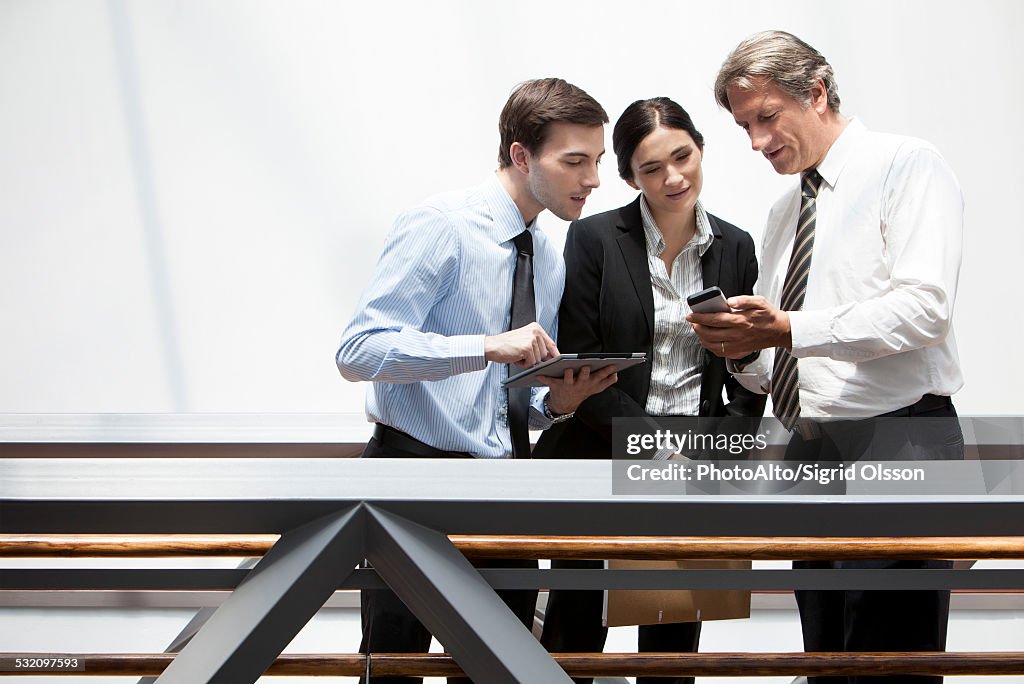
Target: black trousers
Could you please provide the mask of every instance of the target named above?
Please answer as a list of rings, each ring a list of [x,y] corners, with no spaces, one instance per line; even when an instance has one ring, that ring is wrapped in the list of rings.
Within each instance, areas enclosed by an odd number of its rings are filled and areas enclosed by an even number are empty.
[[[362,627],[362,638],[359,653],[413,652],[424,653],[429,650],[431,634],[391,590],[364,590],[360,592]],[[536,605],[537,591],[525,590],[496,592],[526,627],[532,629]],[[362,454],[362,458],[410,458],[418,455],[392,447],[382,446],[375,438],[370,440]],[[474,567],[492,567],[537,568],[536,560],[499,560],[495,561],[473,561]],[[371,670],[370,684],[422,684],[422,677],[374,677]],[[466,678],[448,678],[449,684],[467,684],[471,681]],[[362,677],[359,684],[367,684],[366,678]]]
[[[603,592],[599,590],[553,590],[549,593],[541,642],[549,652],[603,652],[608,630],[602,624]],[[697,652],[701,626],[701,622],[688,622],[656,625],[643,625],[639,627],[638,652]],[[552,568],[603,568],[603,561],[552,560]],[[649,677],[637,677],[637,684],[693,684],[694,679],[690,677],[660,678]],[[592,684],[592,678],[574,678],[575,684]]]
[[[841,591],[797,590],[797,594],[805,651],[945,651],[950,591]],[[795,432],[786,452],[787,460],[806,462],[850,462],[858,460],[945,460],[963,459],[963,437],[951,401],[943,408],[921,412],[909,407],[883,415],[884,420],[844,421],[822,424],[822,437],[806,441]],[[868,569],[905,568],[950,568],[953,563],[945,561],[794,561],[793,568],[845,568]],[[905,676],[808,677],[809,684],[939,684],[943,677]],[[944,419],[918,421],[913,418]],[[908,420],[887,420],[891,418],[912,418]]]

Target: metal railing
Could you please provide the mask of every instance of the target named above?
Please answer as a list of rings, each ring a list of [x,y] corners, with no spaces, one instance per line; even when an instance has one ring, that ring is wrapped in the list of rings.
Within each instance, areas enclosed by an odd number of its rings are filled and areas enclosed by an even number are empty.
[[[1024,499],[992,496],[967,501],[944,497],[850,497],[822,500],[796,496],[718,497],[612,496],[610,464],[602,462],[391,461],[275,459],[32,459],[0,461],[0,555],[122,555],[130,550],[156,556],[190,552],[264,556],[254,570],[4,570],[2,586],[27,589],[65,587],[235,588],[230,596],[178,655],[83,654],[96,667],[132,667],[135,674],[160,674],[159,682],[252,682],[271,667],[352,669],[417,668],[420,674],[454,674],[453,667],[485,682],[568,682],[568,675],[676,674],[754,676],[805,674],[1024,674],[1023,653],[749,654],[547,654],[497,599],[492,588],[939,588],[1018,589],[1024,586],[1024,570],[484,570],[477,572],[462,556],[606,558],[1018,558],[1024,555]],[[445,644],[450,644],[451,657],[420,654],[388,655],[276,656],[337,587],[382,586],[383,579]],[[352,570],[360,559],[369,557],[377,572]]]

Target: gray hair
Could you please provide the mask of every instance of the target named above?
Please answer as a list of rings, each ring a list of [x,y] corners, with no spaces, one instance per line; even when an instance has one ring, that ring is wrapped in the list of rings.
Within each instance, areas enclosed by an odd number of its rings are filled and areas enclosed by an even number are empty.
[[[800,103],[805,109],[809,106],[811,90],[821,79],[825,86],[828,106],[834,112],[839,113],[840,99],[832,67],[818,51],[792,34],[781,31],[764,31],[750,36],[741,42],[729,55],[721,67],[715,83],[715,96],[720,106],[731,112],[726,90],[730,87],[749,89],[754,87],[754,79],[766,78],[772,81],[785,93]]]

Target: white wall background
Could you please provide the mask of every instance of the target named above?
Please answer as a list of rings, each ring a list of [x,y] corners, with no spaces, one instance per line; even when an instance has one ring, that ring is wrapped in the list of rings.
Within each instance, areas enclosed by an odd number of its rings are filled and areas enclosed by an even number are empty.
[[[839,0],[812,6],[803,1],[663,2],[342,2],[55,0],[3,0],[0,11],[0,412],[361,412],[363,388],[343,382],[332,365],[337,336],[353,309],[396,212],[432,193],[475,183],[495,166],[497,114],[514,84],[531,77],[559,75],[587,89],[615,118],[632,99],[668,94],[688,108],[707,139],[704,201],[713,211],[758,235],[769,205],[788,182],[748,148],[746,137],[714,103],[711,88],[719,63],[743,36],[768,27],[790,30],[819,48],[834,63],[846,114],[856,114],[874,129],[917,135],[935,142],[959,175],[968,204],[967,242],[956,321],[967,385],[957,400],[962,414],[1022,413],[1015,358],[1024,327],[1016,302],[1024,240],[1018,213],[1024,144],[1017,131],[1024,100],[1019,33],[1024,6],[1015,0],[923,1]],[[616,177],[610,152],[588,213],[619,205],[633,194]],[[546,214],[542,225],[560,236],[566,227]]]

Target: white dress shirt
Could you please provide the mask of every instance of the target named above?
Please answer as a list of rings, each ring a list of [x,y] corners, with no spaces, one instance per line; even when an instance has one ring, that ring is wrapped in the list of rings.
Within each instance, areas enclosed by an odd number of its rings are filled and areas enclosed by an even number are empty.
[[[824,180],[817,196],[815,237],[805,300],[801,311],[790,312],[793,355],[798,359],[800,414],[808,418],[875,416],[913,404],[925,394],[953,395],[963,384],[952,321],[963,243],[963,199],[956,177],[936,149],[923,140],[868,131],[860,121],[852,118],[817,169]],[[761,274],[756,291],[778,306],[791,253],[800,205],[799,182],[776,203],[769,214],[761,252]],[[735,377],[751,391],[769,391],[774,349],[767,350]]]
[[[684,317],[691,311],[685,299],[688,295],[703,289],[701,258],[711,245],[713,238],[706,212],[698,200],[695,208],[696,222],[695,234],[675,258],[670,275],[661,257],[665,247],[665,241],[644,196],[641,200],[641,215],[645,233],[654,305],[654,335],[650,385],[645,409],[648,414],[660,416],[672,415],[697,416],[699,409],[703,348],[691,325]]]

